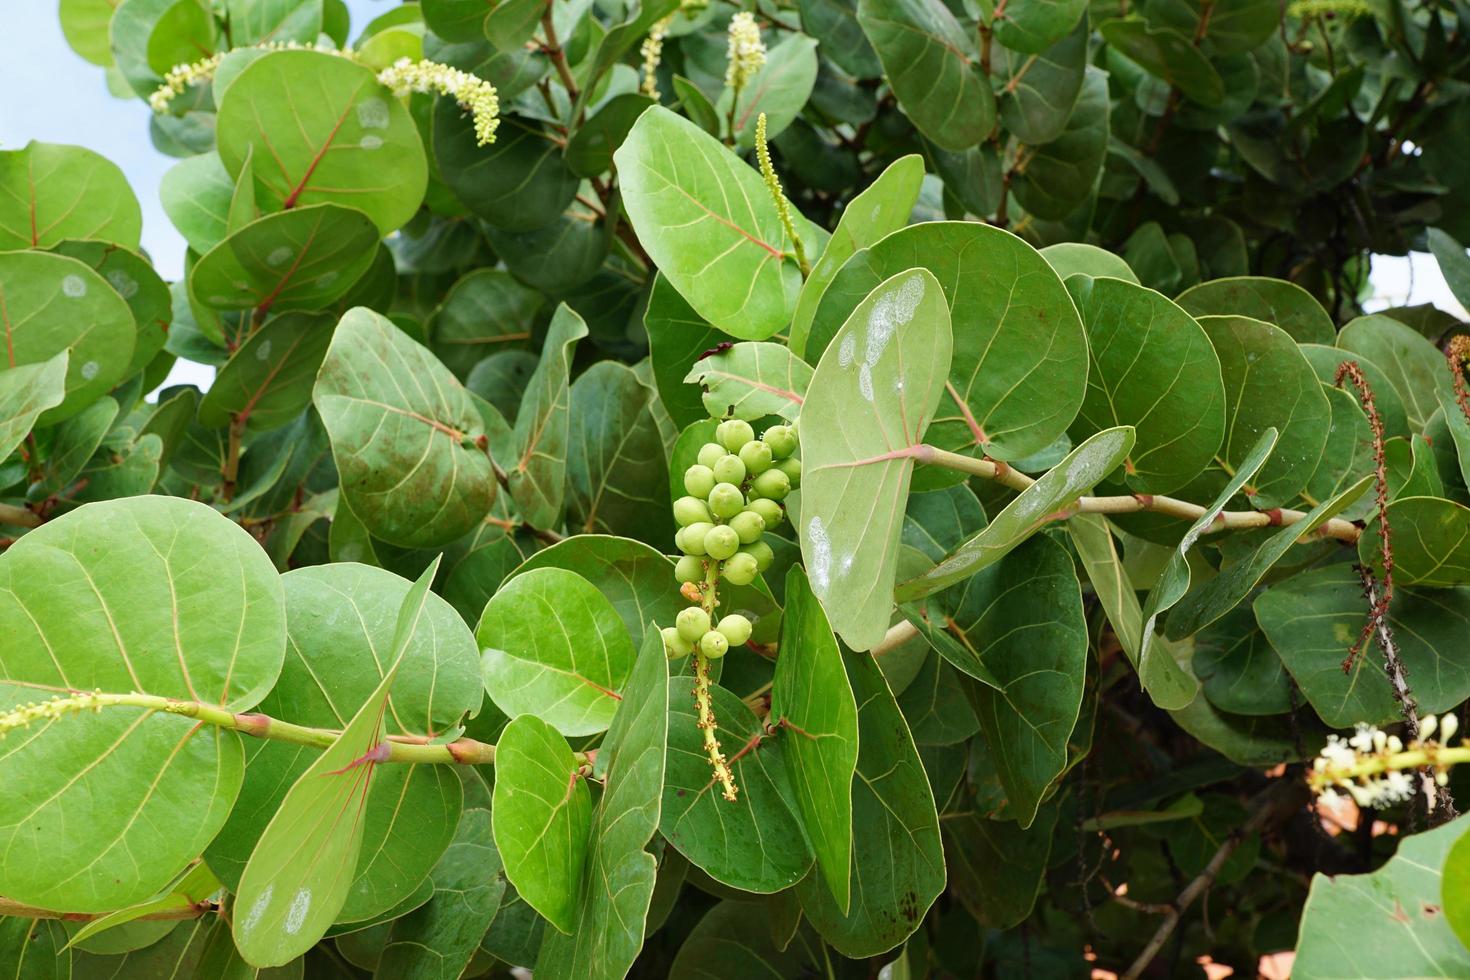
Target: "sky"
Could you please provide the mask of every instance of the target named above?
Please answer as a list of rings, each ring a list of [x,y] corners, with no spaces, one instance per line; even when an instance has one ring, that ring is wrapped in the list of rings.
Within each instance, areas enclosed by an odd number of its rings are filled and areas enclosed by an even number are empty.
[[[16,149],[33,139],[86,146],[116,162],[128,177],[143,211],[143,246],[166,279],[181,276],[185,246],[159,205],[158,189],[164,173],[177,161],[154,150],[148,134],[149,109],[141,99],[117,100],[109,94],[103,72],[71,51],[60,30],[57,0],[0,0],[0,93],[0,148]],[[1429,302],[1464,317],[1465,313],[1454,300],[1431,255],[1419,253],[1406,257],[1375,257],[1372,278],[1375,295],[1370,308]],[[395,0],[348,0],[354,34],[374,16],[392,6]],[[186,381],[206,386],[213,374],[208,368],[181,363],[168,383]]]

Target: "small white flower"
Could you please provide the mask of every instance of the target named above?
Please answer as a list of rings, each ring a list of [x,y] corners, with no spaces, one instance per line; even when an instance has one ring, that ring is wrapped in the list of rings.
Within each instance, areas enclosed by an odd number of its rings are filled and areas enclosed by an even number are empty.
[[[753,14],[741,10],[733,16],[728,27],[728,41],[726,85],[738,91],[766,63],[766,49]]]

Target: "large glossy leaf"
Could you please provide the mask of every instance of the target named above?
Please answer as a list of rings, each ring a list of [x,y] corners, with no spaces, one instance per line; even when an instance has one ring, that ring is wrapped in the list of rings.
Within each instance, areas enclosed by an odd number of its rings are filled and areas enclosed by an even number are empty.
[[[825,292],[813,323],[806,356],[812,358],[825,349],[856,304],[880,282],[906,269],[921,267],[931,272],[943,287],[953,326],[954,349],[948,376],[950,388],[935,415],[928,440],[941,448],[956,450],[978,447],[996,459],[1019,459],[1047,448],[1066,431],[1083,400],[1087,372],[1086,333],[1064,286],[1049,264],[1029,245],[1009,233],[978,222],[928,222],[898,231],[850,259]]]
[[[897,0],[893,2],[859,0],[858,21],[883,66],[885,74],[903,110],[925,136],[944,149],[958,152],[974,146],[987,136],[996,122],[995,100],[988,82],[979,70],[979,60],[972,35],[962,27],[942,0]]]
[[[1348,728],[1360,721],[1375,724],[1391,721],[1400,715],[1378,648],[1370,640],[1353,660],[1350,671],[1342,670],[1350,648],[1358,639],[1368,613],[1360,579],[1349,565],[1339,564],[1298,575],[1263,592],[1253,603],[1256,619],[1312,707],[1331,727]],[[1418,590],[1398,588],[1387,619],[1422,713],[1451,709],[1470,695],[1470,668],[1461,652],[1462,638],[1470,624],[1470,589]]]
[[[455,283],[425,325],[430,347],[443,363],[462,378],[484,358],[499,351],[520,347],[530,340],[534,318],[544,304],[544,298],[537,292],[519,283],[502,269],[479,268],[469,273]]]
[[[799,820],[786,803],[787,781],[783,758],[769,745],[757,742],[763,735],[763,723],[739,697],[714,684],[711,693],[718,735],[739,789],[736,801],[725,800],[711,774],[710,763],[694,704],[692,675],[672,678],[667,764],[661,811],[660,834],[692,863],[725,885],[750,892],[775,893],[796,884],[812,865],[812,854]],[[777,737],[800,737],[788,730]]]
[[[892,162],[878,178],[844,208],[836,228],[802,287],[789,332],[789,348],[799,356],[805,356],[807,338],[822,295],[846,262],[858,250],[872,245],[890,233],[906,225],[917,200],[924,175],[923,157],[911,153]]]
[[[1145,493],[1166,493],[1187,484],[1213,460],[1225,434],[1225,395],[1218,359],[1207,335],[1189,315],[1158,293],[1121,280],[1080,278],[1068,284],[1087,328],[1090,366],[1086,399],[1069,432],[1077,440],[1114,425],[1133,425],[1136,437],[1134,449],[1124,461],[1125,479],[1131,489]]]
[[[1450,385],[1444,357],[1431,343],[1406,324],[1381,314],[1358,317],[1343,327],[1336,340],[1339,348],[1365,357],[1382,369],[1395,389],[1406,411],[1412,432],[1422,431],[1438,407],[1437,391]]]
[[[881,639],[889,624],[903,511],[917,452],[937,406],[948,371],[951,338],[949,318],[938,282],[927,270],[915,269],[891,277],[869,293],[832,340],[811,380],[802,414],[804,473],[801,548],[812,586],[838,633],[854,649],[868,649]]]
[[[47,410],[40,419],[46,425],[74,415],[119,382],[130,363],[137,329],[129,306],[104,278],[78,259],[45,252],[19,251],[0,253],[0,298],[5,310],[0,322],[4,343],[4,360],[0,360],[0,369],[48,362],[65,350],[68,354],[64,397],[60,405]]]
[[[219,154],[232,177],[238,177],[247,158],[251,159],[258,203],[266,211],[324,202],[345,205],[366,213],[384,235],[398,228],[414,214],[422,200],[427,183],[427,162],[419,134],[405,106],[379,83],[371,70],[344,58],[310,50],[275,51],[255,59],[228,85],[218,111],[217,136]]]
[[[1110,112],[1106,74],[1094,66],[1087,66],[1079,96],[1062,132],[1048,143],[1024,148],[1025,166],[1016,171],[1011,182],[1011,190],[1017,202],[1034,217],[1061,221],[1078,208],[1093,193],[1109,146]]]
[[[280,679],[259,708],[263,713],[307,725],[341,730],[368,700],[392,665],[398,609],[410,590],[410,582],[382,569],[342,562],[294,570],[281,578],[286,596],[288,651]],[[337,921],[362,921],[387,912],[413,893],[448,844],[459,815],[459,785],[452,772],[440,765],[392,765],[376,771],[362,801],[363,848]],[[403,665],[387,705],[384,721],[386,733],[433,737],[453,730],[465,715],[478,711],[483,697],[475,639],[453,609],[438,596],[430,595],[404,650]],[[237,888],[250,856],[287,791],[319,754],[309,748],[262,740],[247,745],[247,771],[239,802],[206,854],[210,865],[227,885]]]
[[[510,491],[523,520],[535,527],[550,528],[559,523],[564,505],[569,431],[569,378],[572,356],[578,341],[587,335],[587,328],[581,317],[563,303],[558,308],[543,346],[540,363],[528,383],[515,422],[515,462],[505,461]]]
[[[597,769],[604,779],[605,790],[594,812],[589,850],[571,936],[548,929],[536,963],[536,972],[543,976],[620,980],[631,967],[643,943],[645,924],[656,878],[656,860],[644,850],[659,825],[669,716],[669,675],[663,643],[656,630],[649,630],[629,680],[625,700],[598,752]]]
[[[818,74],[817,40],[799,33],[792,33],[770,48],[764,64],[742,89],[733,117],[737,149],[748,150],[753,147],[758,116],[763,113],[767,115],[767,135],[772,141],[789,126],[807,104]]]
[[[0,370],[0,460],[5,459],[26,438],[43,412],[60,404],[64,397],[68,355],[64,349],[46,361]]]
[[[1243,276],[1215,280],[1194,286],[1180,294],[1177,300],[1180,307],[1195,316],[1214,315],[1240,315],[1272,324],[1287,332],[1298,343],[1331,345],[1336,337],[1336,328],[1330,316],[1310,293],[1294,283],[1270,278]]]
[[[668,110],[654,106],[640,117],[615,157],[626,210],[640,241],[660,270],[699,315],[719,329],[742,339],[762,340],[787,327],[791,319],[802,280],[770,194],[758,174],[706,132]]]
[[[756,420],[771,415],[779,415],[791,421],[798,420],[813,369],[783,345],[772,343],[740,343],[695,362],[684,379],[684,383],[700,385],[703,391],[703,404],[711,417]]]
[[[852,849],[852,777],[858,758],[858,713],[837,641],[803,570],[796,565],[787,573],[781,645],[773,681],[770,717],[791,726],[778,741],[776,750],[785,763],[797,812],[814,853],[818,867],[840,913],[846,915],[850,900],[850,860]]]
[[[385,718],[394,681],[423,616],[431,583],[438,566],[437,559],[407,592],[398,610],[390,648],[381,664],[382,679],[353,715],[333,744],[321,753],[294,783],[256,845],[237,890],[237,911],[233,923],[233,937],[241,955],[254,967],[281,966],[307,951],[318,942],[347,900],[353,877],[343,871],[360,866],[365,824],[356,817],[380,763],[375,751],[385,742]]]
[[[674,525],[662,491],[668,481],[668,469],[654,409],[655,393],[629,368],[612,361],[602,361],[584,372],[570,388],[569,407],[570,428],[567,467],[567,498],[568,526],[581,533],[601,532],[631,536],[658,546],[672,540]]]
[[[577,573],[558,568],[536,568],[509,579],[488,603],[475,633],[482,651],[485,686],[492,700],[508,717],[533,713],[565,735],[593,734],[607,729],[624,697],[621,692],[634,665],[635,650],[611,603],[591,583]]]
[[[290,424],[311,401],[314,382],[331,340],[334,326],[329,316],[297,313],[275,317],[249,338],[220,370],[198,407],[199,423],[216,428],[228,425],[232,417],[262,431]]]
[[[124,374],[125,378],[143,370],[163,348],[172,317],[172,300],[169,288],[143,255],[112,243],[97,241],[67,240],[55,246],[55,251],[82,261],[99,274],[124,299],[134,316],[136,332],[132,355]]]
[[[1063,134],[1082,88],[1087,61],[1088,31],[1085,19],[1078,19],[1074,29],[1030,54],[1008,46],[1000,48],[998,74],[1005,79],[999,105],[1001,122],[1006,131],[1026,145],[1047,144]],[[1066,6],[1030,0],[1031,7]],[[1007,19],[1000,22],[1003,26],[1012,22]]]
[[[384,317],[363,307],[350,310],[338,324],[315,384],[313,400],[330,435],[343,493],[353,510],[375,536],[402,546],[427,547],[447,543],[478,525],[494,500],[496,485],[492,461],[479,441],[485,438],[484,421],[463,387],[428,351]]]
[[[1446,587],[1470,584],[1470,509],[1459,503],[1435,497],[1403,497],[1393,501],[1386,512],[1393,542],[1395,580],[1397,584]],[[1382,574],[1381,544],[1382,525],[1376,520],[1358,541],[1359,560]]]
[[[434,151],[441,175],[463,204],[498,230],[509,233],[529,232],[552,224],[575,197],[580,181],[565,162],[561,148],[544,127],[530,119],[512,115],[501,120],[494,145],[478,147],[471,118],[451,99],[441,99],[434,116]]]
[[[825,940],[845,956],[860,958],[891,950],[914,932],[945,885],[945,864],[935,804],[923,766],[906,723],[875,661],[862,653],[843,657],[858,709],[859,751],[852,792],[853,836],[849,910],[844,914],[815,868],[796,888],[802,909]]]
[[[1322,980],[1345,977],[1379,980],[1391,978],[1457,976],[1470,972],[1470,952],[1460,942],[1445,911],[1442,888],[1459,879],[1459,869],[1445,859],[1470,824],[1470,818],[1462,817],[1441,827],[1403,838],[1394,857],[1373,873],[1352,875],[1314,875],[1302,916],[1292,974],[1298,980]]]
[[[1192,99],[1205,106],[1219,105],[1225,98],[1224,83],[1215,68],[1188,36],[1167,28],[1153,29],[1140,20],[1108,20],[1099,29],[1105,41],[1152,75],[1177,88]]]
[[[592,806],[588,786],[578,775],[578,762],[560,732],[534,715],[520,715],[508,724],[497,742],[494,792],[495,842],[508,878],[523,900],[564,933],[570,934],[575,924],[575,912],[588,845]]]
[[[351,289],[373,262],[379,230],[362,210],[334,204],[321,204],[268,215],[252,222],[225,238],[193,266],[189,282],[193,296],[218,310],[315,310],[327,307]]]
[[[73,691],[134,691],[248,711],[268,692],[282,666],[285,620],[279,578],[253,538],[204,504],[176,498],[152,497],[88,505],[26,534],[0,557],[0,631],[7,637],[0,661],[0,694],[7,708]],[[0,868],[0,892],[12,899],[58,910],[106,912],[150,898],[196,857],[221,826],[241,785],[244,760],[240,737],[181,716],[117,707],[47,719],[0,746],[0,775],[9,789],[0,805],[0,839],[8,855]],[[90,833],[57,834],[57,826],[88,826]]]
[[[1000,559],[1059,515],[1060,511],[1099,483],[1122,463],[1135,443],[1132,427],[1121,426],[1102,431],[1090,437],[1012,501],[982,530],[955,549],[943,560],[923,573],[900,584],[894,593],[899,602],[905,602],[925,597],[957,583]]]
[[[138,248],[142,224],[141,209],[120,167],[95,152],[78,146],[32,142],[21,149],[0,151],[0,250],[50,246],[67,239],[95,239],[112,242],[134,250]]]

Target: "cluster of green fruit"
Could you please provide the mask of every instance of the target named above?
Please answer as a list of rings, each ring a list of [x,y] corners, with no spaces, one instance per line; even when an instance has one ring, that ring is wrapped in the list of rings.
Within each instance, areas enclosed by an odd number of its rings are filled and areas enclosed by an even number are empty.
[[[720,422],[713,441],[701,447],[696,462],[683,474],[686,494],[674,502],[674,515],[680,527],[674,540],[683,553],[675,568],[678,580],[705,588],[718,579],[739,586],[750,584],[775,559],[771,548],[761,538],[764,531],[777,527],[786,515],[780,502],[801,482],[796,433],[788,425],[772,425],[758,440],[749,422],[736,419]],[[740,614],[724,615],[713,629],[706,608],[690,608],[679,614],[677,626],[664,629],[665,644],[671,656],[686,656],[697,646],[706,657],[719,658],[731,647],[746,643],[752,625]]]

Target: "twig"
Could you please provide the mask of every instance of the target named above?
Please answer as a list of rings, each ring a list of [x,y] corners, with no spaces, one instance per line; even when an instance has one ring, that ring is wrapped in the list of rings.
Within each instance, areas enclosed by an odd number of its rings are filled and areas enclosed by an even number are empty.
[[[1391,654],[1393,644],[1387,621],[1387,613],[1393,597],[1393,559],[1391,530],[1388,517],[1388,489],[1383,421],[1377,408],[1373,390],[1357,362],[1349,359],[1337,368],[1334,384],[1340,388],[1345,380],[1350,381],[1361,400],[1370,428],[1374,461],[1375,499],[1379,528],[1381,561],[1383,566],[1384,584],[1381,597],[1377,595],[1370,570],[1363,569],[1365,594],[1371,598],[1368,617],[1357,639],[1350,648],[1342,666],[1344,673],[1349,673],[1361,649],[1376,632],[1386,658],[1396,661],[1396,655]],[[1411,717],[1411,737],[1418,738],[1418,724],[1413,712],[1413,701],[1404,682],[1403,695],[1408,698],[1406,709]]]
[[[60,912],[30,905],[0,897],[0,916],[11,916],[34,919],[51,919],[76,922],[86,922],[101,918],[114,913],[88,913]],[[193,919],[218,910],[218,904],[206,900],[197,903],[163,909],[136,917],[133,921],[163,921]]]
[[[31,528],[39,527],[42,522],[41,517],[29,509],[24,507],[0,503],[0,525],[4,525]]]

